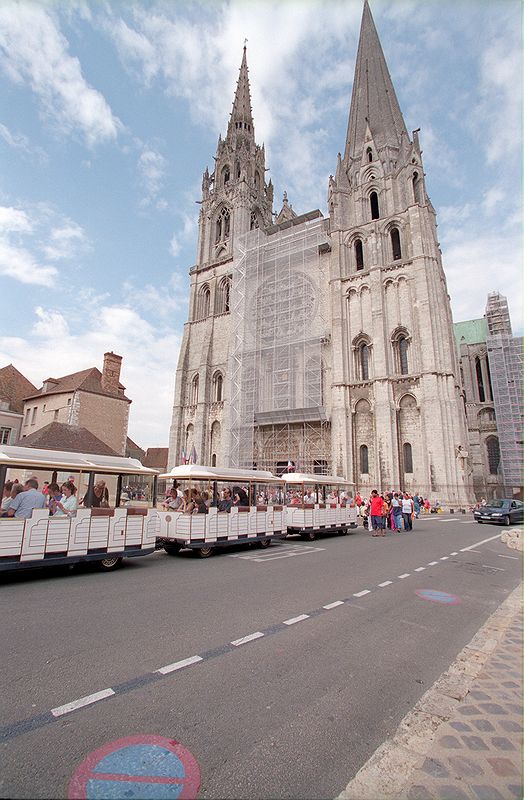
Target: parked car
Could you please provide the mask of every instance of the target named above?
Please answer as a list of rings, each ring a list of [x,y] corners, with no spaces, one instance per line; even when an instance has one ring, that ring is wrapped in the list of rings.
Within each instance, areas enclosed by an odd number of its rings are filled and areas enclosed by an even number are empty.
[[[518,500],[506,499],[491,500],[490,503],[475,510],[474,515],[475,520],[479,523],[490,522],[503,524],[508,526],[515,523],[521,523],[524,519],[524,503]]]

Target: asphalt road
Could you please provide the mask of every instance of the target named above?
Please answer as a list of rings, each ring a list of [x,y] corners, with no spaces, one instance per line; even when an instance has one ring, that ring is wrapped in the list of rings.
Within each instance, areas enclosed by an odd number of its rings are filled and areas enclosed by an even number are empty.
[[[474,524],[469,517],[431,517],[418,521],[413,532],[372,539],[362,528],[348,537],[326,537],[311,543],[289,540],[263,551],[252,548],[228,551],[203,561],[188,553],[174,558],[162,553],[131,561],[119,572],[102,574],[88,570],[45,570],[1,575],[3,645],[0,797],[66,798],[70,776],[90,752],[125,736],[156,734],[180,741],[200,762],[202,798],[331,798],[336,796],[521,579],[521,557],[500,542],[501,527]],[[68,713],[61,706],[107,689],[116,693]],[[427,589],[456,596],[455,605],[423,599],[415,592]],[[192,665],[164,674],[156,670],[193,657]]]

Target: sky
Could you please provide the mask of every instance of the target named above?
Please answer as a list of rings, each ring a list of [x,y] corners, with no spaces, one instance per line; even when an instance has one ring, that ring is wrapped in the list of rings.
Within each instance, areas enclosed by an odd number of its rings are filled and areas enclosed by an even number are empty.
[[[128,435],[142,447],[167,446],[179,346],[188,309],[188,270],[195,262],[202,172],[213,164],[219,134],[225,134],[246,38],[256,142],[265,144],[267,167],[275,188],[274,211],[280,210],[284,190],[297,214],[318,208],[326,215],[328,176],[336,170],[337,153],[344,148],[362,7],[362,0],[213,2],[15,2],[0,0],[0,366],[12,363],[39,388],[44,380],[102,364],[104,352],[111,350],[123,356],[121,380],[132,402]],[[520,0],[369,0],[408,132],[419,127],[427,188],[437,215],[439,237],[455,321],[483,317],[488,291],[497,290],[508,297],[514,333],[523,332],[521,263],[522,29]]]

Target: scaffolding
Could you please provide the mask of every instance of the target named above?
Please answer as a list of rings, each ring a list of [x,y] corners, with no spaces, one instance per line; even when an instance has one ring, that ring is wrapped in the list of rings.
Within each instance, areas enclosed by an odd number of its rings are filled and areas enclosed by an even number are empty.
[[[522,352],[522,338],[513,337],[507,299],[496,291],[488,294],[486,310],[488,356],[498,433],[500,452],[500,465],[505,495],[511,497],[522,491],[523,475],[523,428],[522,369],[523,365]]]
[[[330,427],[324,407],[325,365],[323,361],[323,347],[327,340],[327,329],[323,313],[323,292],[329,290],[319,249],[328,245],[324,220],[318,211],[265,231],[256,229],[240,238],[232,278],[231,301],[232,328],[231,373],[231,415],[229,457],[231,466],[249,468],[254,467],[282,472],[290,461],[309,471],[327,472],[330,467]]]

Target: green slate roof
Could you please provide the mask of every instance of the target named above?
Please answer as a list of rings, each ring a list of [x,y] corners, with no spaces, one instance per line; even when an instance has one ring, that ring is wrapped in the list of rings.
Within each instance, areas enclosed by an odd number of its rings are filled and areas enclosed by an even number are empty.
[[[459,349],[461,344],[461,343],[474,344],[486,342],[487,334],[487,326],[485,317],[478,319],[470,320],[454,323],[454,330],[457,346]]]

